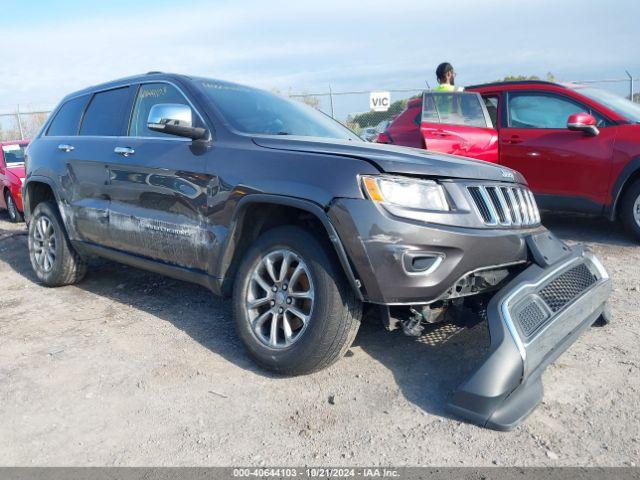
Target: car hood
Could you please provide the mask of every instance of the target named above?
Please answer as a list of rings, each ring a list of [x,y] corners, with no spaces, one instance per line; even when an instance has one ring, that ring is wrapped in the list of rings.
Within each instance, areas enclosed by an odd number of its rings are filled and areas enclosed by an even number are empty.
[[[19,164],[21,165],[12,166],[8,165],[6,170],[10,173],[19,178],[25,178],[25,169],[24,164]]]
[[[483,180],[505,182],[527,183],[522,175],[515,171],[486,162],[462,157],[405,147],[355,141],[347,141],[332,139],[310,139],[306,137],[286,137],[254,136],[253,140],[255,144],[265,148],[312,153],[337,155],[361,159],[370,162],[383,172],[410,175]]]

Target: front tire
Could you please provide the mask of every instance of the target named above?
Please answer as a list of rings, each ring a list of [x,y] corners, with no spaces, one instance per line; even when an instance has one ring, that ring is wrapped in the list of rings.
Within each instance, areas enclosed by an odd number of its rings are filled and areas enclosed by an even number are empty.
[[[262,234],[245,255],[239,268],[234,285],[233,300],[235,325],[239,336],[250,354],[258,364],[269,370],[290,375],[306,374],[327,367],[343,356],[352,343],[359,327],[362,307],[345,278],[333,255],[311,235],[301,228],[289,226],[272,229]]]
[[[624,225],[631,235],[633,235],[637,241],[640,241],[640,180],[636,180],[625,193],[622,201],[620,214]]]
[[[71,245],[56,206],[50,202],[41,202],[35,208],[29,223],[29,230],[28,241],[31,264],[37,277],[45,286],[54,287],[75,284],[83,278],[86,272],[86,263]]]
[[[6,190],[5,195],[5,202],[10,221],[13,223],[17,223],[22,221],[23,219],[22,213],[18,209],[14,200],[10,192]]]

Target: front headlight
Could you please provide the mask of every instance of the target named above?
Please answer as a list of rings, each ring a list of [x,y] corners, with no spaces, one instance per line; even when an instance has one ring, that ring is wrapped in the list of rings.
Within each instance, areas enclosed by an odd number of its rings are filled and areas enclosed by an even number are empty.
[[[404,207],[435,211],[449,211],[450,207],[447,201],[443,187],[432,180],[420,180],[403,177],[383,176],[362,176],[363,189],[371,200]]]

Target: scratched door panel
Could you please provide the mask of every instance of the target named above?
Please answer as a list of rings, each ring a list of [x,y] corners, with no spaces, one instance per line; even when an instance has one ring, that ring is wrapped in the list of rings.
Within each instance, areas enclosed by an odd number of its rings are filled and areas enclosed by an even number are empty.
[[[109,166],[110,183],[109,190],[111,199],[110,212],[110,241],[113,248],[178,265],[202,270],[206,269],[210,247],[214,240],[213,234],[208,230],[205,215],[207,206],[206,191],[212,177],[201,172],[205,171],[204,150],[193,147],[192,142],[172,139],[143,139],[131,137],[120,137],[117,145],[132,149],[134,153],[127,157],[123,157]]]
[[[74,231],[72,236],[81,240],[103,245],[108,245],[108,213],[109,209],[108,180],[107,166],[113,154],[113,145],[116,138],[78,137],[70,137],[68,142],[74,149],[67,152],[57,151],[65,165],[64,174],[61,179],[61,183],[69,202],[71,213],[71,224]]]

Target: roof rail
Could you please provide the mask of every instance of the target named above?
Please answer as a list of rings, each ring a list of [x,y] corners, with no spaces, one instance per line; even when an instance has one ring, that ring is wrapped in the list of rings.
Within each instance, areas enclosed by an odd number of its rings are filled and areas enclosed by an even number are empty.
[[[466,89],[470,89],[484,87],[506,85],[551,85],[559,87],[566,88],[565,86],[555,82],[546,81],[542,80],[514,80],[512,81],[499,81],[473,85],[465,86]]]

